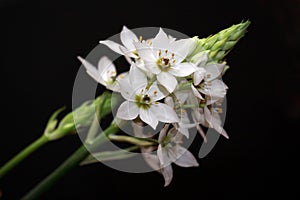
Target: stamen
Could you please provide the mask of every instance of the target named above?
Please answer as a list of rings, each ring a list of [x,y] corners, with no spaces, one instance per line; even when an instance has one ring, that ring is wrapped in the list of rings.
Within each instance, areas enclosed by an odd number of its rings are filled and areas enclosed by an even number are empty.
[[[158,55],[160,57],[162,52],[160,51],[162,50],[159,50]]]
[[[116,71],[111,71],[111,75],[116,75]]]
[[[173,54],[172,52],[172,59],[175,55],[174,52]]]
[[[223,112],[222,108],[215,108],[216,111],[221,114],[222,112],[223,114]]]
[[[143,40],[142,36],[139,36],[139,41],[142,42],[142,38]]]
[[[166,55],[168,52],[168,50],[165,50]]]

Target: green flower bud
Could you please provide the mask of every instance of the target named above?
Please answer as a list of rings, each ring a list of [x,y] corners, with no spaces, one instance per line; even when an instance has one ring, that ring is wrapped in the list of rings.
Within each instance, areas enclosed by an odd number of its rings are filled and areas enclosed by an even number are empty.
[[[235,45],[245,34],[247,29],[250,24],[250,21],[246,21],[236,25],[234,25],[226,29],[225,29],[214,35],[206,38],[198,39],[198,36],[193,38],[197,41],[197,45],[187,59],[190,62],[191,58],[197,54],[202,51],[209,51],[208,56],[209,54],[209,60],[211,61],[218,62],[222,62],[222,61],[227,54]]]
[[[79,107],[72,112],[68,113],[60,122],[59,124],[56,118],[63,109],[57,110],[50,118],[44,133],[49,139],[49,140],[53,140],[58,139],[68,134],[76,133],[76,128],[84,127],[91,125],[96,113],[100,118],[104,117],[111,112],[112,107],[116,106],[119,100],[117,96],[112,96],[110,92],[105,92],[93,101],[89,101],[85,102]]]

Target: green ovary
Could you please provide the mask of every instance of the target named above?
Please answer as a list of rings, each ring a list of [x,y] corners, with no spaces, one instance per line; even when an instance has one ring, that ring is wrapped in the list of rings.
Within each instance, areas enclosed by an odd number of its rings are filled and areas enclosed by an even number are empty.
[[[147,95],[136,95],[135,100],[135,102],[138,107],[146,110],[149,109],[152,103],[151,102],[151,98]]]

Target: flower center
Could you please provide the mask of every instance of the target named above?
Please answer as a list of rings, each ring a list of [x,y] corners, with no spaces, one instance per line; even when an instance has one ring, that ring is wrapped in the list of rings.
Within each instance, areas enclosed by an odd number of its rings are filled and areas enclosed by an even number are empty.
[[[151,99],[149,96],[150,95],[144,94],[146,95],[136,95],[135,99],[136,105],[140,108],[146,109],[150,108],[151,104],[152,104]]]
[[[162,71],[168,71],[176,61],[174,58],[174,53],[169,53],[168,49],[167,51],[166,49],[163,53],[160,49],[158,52],[158,57],[159,57],[156,63],[157,63],[157,64]]]

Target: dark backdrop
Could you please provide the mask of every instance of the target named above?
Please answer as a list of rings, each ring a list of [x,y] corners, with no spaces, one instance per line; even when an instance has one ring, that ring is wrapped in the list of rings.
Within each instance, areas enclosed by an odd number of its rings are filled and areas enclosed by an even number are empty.
[[[75,169],[42,199],[103,199],[105,195],[127,197],[151,198],[166,197],[172,198],[184,195],[199,199],[228,199],[237,198],[244,199],[281,196],[285,197],[297,194],[297,179],[296,162],[299,158],[297,150],[299,130],[297,128],[300,108],[298,59],[299,53],[299,20],[300,2],[291,0],[279,1],[275,0],[237,1],[125,1],[69,1],[47,0],[40,1],[24,0],[0,0],[1,37],[0,41],[1,55],[0,63],[1,75],[1,107],[0,166],[41,134],[51,113],[60,106],[66,105],[70,111],[73,82],[80,64],[76,58],[77,55],[86,55],[97,45],[98,41],[120,32],[123,25],[133,28],[152,26],[159,26],[173,29],[191,36],[197,35],[204,37],[244,20],[250,19],[252,23],[247,34],[226,58],[231,67],[224,79],[230,89],[227,97],[228,109],[225,127],[231,137],[229,141],[221,137],[216,146],[208,156],[200,161],[200,168],[185,169],[174,167],[174,179],[169,187],[163,188],[163,178],[155,172],[143,174],[128,174],[111,169],[101,164],[97,164]],[[54,169],[76,149],[81,143],[78,137],[73,136],[46,145],[7,175],[0,183],[4,199],[18,199]]]

